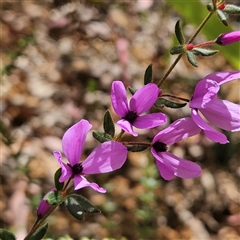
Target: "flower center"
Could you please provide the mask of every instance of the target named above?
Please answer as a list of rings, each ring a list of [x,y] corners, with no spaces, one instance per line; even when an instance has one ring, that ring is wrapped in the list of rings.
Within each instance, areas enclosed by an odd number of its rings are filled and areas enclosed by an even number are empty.
[[[136,118],[138,117],[137,113],[133,111],[129,111],[124,118],[126,120],[131,123],[133,123]]]
[[[152,145],[152,146],[156,152],[166,152],[168,148],[166,144],[161,142],[157,142]]]
[[[72,171],[74,175],[80,174],[83,170],[83,168],[81,164],[82,163],[78,163],[73,166],[72,167]]]

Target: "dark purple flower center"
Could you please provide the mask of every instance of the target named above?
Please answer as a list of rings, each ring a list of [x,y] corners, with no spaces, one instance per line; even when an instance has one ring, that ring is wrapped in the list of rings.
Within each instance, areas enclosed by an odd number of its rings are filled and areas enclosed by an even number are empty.
[[[161,142],[155,142],[152,146],[156,152],[166,152],[167,150],[168,149],[166,144]]]
[[[131,123],[133,123],[138,116],[136,112],[132,111],[129,111],[124,118],[126,120]]]
[[[83,170],[82,164],[80,163],[78,163],[73,166],[72,167],[72,171],[74,175],[80,174]]]

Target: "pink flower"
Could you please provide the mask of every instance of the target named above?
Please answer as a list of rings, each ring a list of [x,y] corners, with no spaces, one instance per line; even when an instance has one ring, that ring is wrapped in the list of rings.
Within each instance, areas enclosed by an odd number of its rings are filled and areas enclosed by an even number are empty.
[[[227,45],[240,41],[240,31],[231,31],[233,32],[229,32],[224,34],[219,35],[216,40],[215,39],[216,44],[224,46],[225,45]]]
[[[191,115],[195,123],[202,129],[203,129],[206,135],[210,140],[224,144],[229,142],[224,134],[221,133],[212,128],[208,123],[206,123],[200,115],[199,112],[206,118],[208,122],[222,129],[234,132],[240,130],[240,105],[230,102],[226,100],[222,100],[217,98],[217,94],[220,89],[221,85],[230,81],[240,78],[240,71],[234,71],[232,72],[219,72],[213,73],[207,76],[202,80],[198,82],[196,86],[191,100],[189,105],[191,109]]]
[[[59,180],[61,182],[63,182],[70,178],[73,178],[75,190],[85,187],[89,186],[98,192],[105,193],[106,191],[105,189],[100,187],[95,183],[91,183],[83,176],[86,174],[94,174],[110,172],[115,170],[121,168],[125,161],[127,156],[127,148],[118,142],[111,141],[105,142],[101,144],[96,148],[92,152],[83,162],[79,162],[81,157],[86,136],[88,132],[92,126],[87,120],[81,120],[66,131],[62,139],[62,147],[63,151],[69,162],[67,164],[62,161],[62,154],[58,151],[54,151],[54,155],[57,160],[61,166],[62,170],[62,174]]]
[[[139,135],[133,131],[133,126],[140,129],[147,129],[155,127],[165,123],[166,121],[166,116],[161,113],[155,113],[139,116],[150,109],[156,101],[160,92],[157,85],[150,83],[144,86],[135,93],[132,97],[130,101],[128,106],[126,91],[124,86],[121,81],[115,81],[112,83],[111,94],[111,99],[113,107],[115,111],[122,119],[117,122],[120,127],[125,131],[135,136]]]
[[[167,151],[167,146],[194,135],[198,134],[201,130],[194,122],[191,118],[182,118],[169,125],[168,127],[157,134],[154,138],[152,142],[151,152],[156,159],[156,162],[161,175],[165,180],[170,180],[177,176],[181,178],[193,178],[199,176],[201,173],[201,168],[197,164],[187,160],[178,157],[174,155]]]

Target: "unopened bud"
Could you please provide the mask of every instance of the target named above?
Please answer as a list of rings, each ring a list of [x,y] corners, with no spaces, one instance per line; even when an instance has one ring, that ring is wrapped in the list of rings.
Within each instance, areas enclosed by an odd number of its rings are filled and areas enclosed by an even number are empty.
[[[223,34],[219,35],[216,40],[215,39],[216,44],[224,46],[225,45],[227,45],[240,41],[240,31],[232,31],[234,32],[230,32]]]

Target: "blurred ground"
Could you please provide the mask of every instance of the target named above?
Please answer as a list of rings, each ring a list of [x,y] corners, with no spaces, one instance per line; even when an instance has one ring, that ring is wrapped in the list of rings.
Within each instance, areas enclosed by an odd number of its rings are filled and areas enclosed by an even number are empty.
[[[126,86],[141,88],[145,70],[149,64],[153,63],[154,81],[159,80],[176,56],[169,56],[168,51],[173,45],[174,26],[179,17],[164,1],[147,2],[139,1],[93,1],[72,2],[57,0],[53,1],[2,1],[0,14],[2,74],[1,85],[1,130],[2,134],[1,157],[0,227],[8,229],[16,233],[19,239],[23,239],[35,219],[36,206],[43,195],[53,187],[53,175],[59,167],[52,154],[52,150],[61,150],[61,136],[70,126],[83,118],[88,119],[93,125],[93,130],[101,130],[103,113],[111,106],[109,90],[113,80],[122,80]],[[176,155],[195,161],[203,167],[203,173],[199,178],[186,180],[178,179],[168,182],[162,180],[155,165],[155,161],[146,151],[139,153],[129,153],[129,158],[123,168],[110,174],[92,176],[88,178],[109,189],[106,194],[99,194],[88,188],[78,191],[101,209],[102,214],[87,216],[85,222],[77,222],[62,205],[49,219],[50,226],[47,236],[53,239],[68,235],[75,239],[86,237],[97,239],[111,237],[116,239],[193,240],[240,240],[240,214],[239,181],[240,176],[239,151],[239,133],[226,133],[232,144],[220,145],[211,143],[202,135],[193,137],[172,147],[171,151]],[[183,58],[172,73],[164,86],[164,92],[190,98],[196,82],[213,71],[233,70],[220,54],[207,59],[199,59],[199,66],[196,70]],[[239,82],[235,81],[222,87],[221,95],[229,100],[239,103]],[[189,114],[189,109],[185,107],[180,110],[163,110],[169,115],[169,122]],[[151,139],[160,128],[149,131],[140,131],[140,140]],[[98,143],[88,134],[85,154],[89,153]],[[194,29],[189,24],[184,27],[186,36],[190,36]],[[196,41],[200,42],[206,39],[200,35]]]

